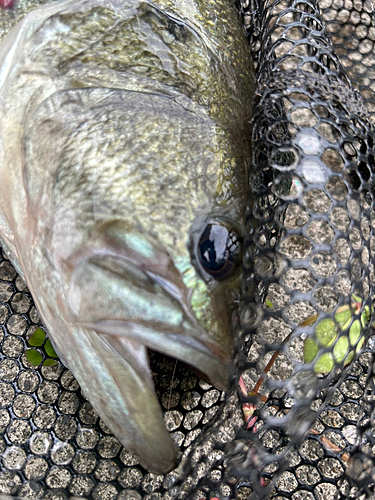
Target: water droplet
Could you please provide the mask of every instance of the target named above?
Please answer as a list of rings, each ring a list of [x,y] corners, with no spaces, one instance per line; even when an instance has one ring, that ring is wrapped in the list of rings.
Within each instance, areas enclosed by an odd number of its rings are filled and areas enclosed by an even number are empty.
[[[303,185],[301,181],[298,177],[289,175],[285,175],[276,179],[272,188],[273,192],[280,198],[284,200],[289,200],[297,198],[300,196],[303,190]]]
[[[45,454],[48,452],[52,445],[52,440],[48,434],[49,433],[39,432],[35,432],[31,437],[29,443],[30,448],[33,453],[36,454]]]
[[[13,470],[17,470],[21,469],[24,464],[26,460],[26,454],[24,450],[20,448],[15,446],[11,446],[4,451],[2,455],[2,459],[4,464],[8,469]]]

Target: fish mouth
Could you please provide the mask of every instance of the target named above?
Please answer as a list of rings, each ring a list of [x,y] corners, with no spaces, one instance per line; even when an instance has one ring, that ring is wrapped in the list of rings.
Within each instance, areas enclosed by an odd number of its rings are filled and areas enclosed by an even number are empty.
[[[224,390],[228,382],[232,340],[231,335],[224,335],[218,339],[204,329],[191,311],[189,305],[189,293],[170,257],[149,238],[133,231],[123,221],[104,225],[78,253],[69,259],[70,277],[66,295],[65,312],[71,331],[70,337],[75,345],[75,349],[70,346],[65,360],[95,408],[112,431],[128,450],[137,454],[143,466],[152,472],[165,473],[174,467],[180,453],[165,427],[163,414],[156,396],[147,353],[149,349],[184,362],[206,375],[214,386]],[[148,410],[143,412],[145,404]]]
[[[125,338],[139,342],[148,348],[184,362],[206,375],[214,386],[222,390],[226,388],[228,380],[231,351],[209,336],[190,311],[185,300],[187,293],[178,293],[174,282],[118,258],[107,256],[97,256],[81,263],[75,270],[69,289],[69,309],[81,327],[112,337]],[[97,292],[102,288],[104,282],[105,294],[101,295]],[[95,297],[90,298],[90,291],[95,293]],[[85,283],[91,284],[89,290]]]

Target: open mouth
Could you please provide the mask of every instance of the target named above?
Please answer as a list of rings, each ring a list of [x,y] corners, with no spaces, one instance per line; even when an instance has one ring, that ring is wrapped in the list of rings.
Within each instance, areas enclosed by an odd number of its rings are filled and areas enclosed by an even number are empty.
[[[71,330],[70,337],[75,344],[69,347],[67,363],[96,410],[125,447],[136,454],[145,468],[156,473],[167,472],[175,466],[180,453],[165,426],[164,417],[155,390],[149,358],[150,350],[175,359],[190,366],[195,370],[205,375],[214,386],[222,390],[226,388],[231,357],[230,343],[227,337],[222,343],[207,332],[192,313],[189,306],[189,291],[185,288],[179,272],[165,253],[155,248],[148,247],[149,252],[139,251],[138,239],[136,253],[129,247],[133,242],[122,233],[120,246],[108,232],[104,247],[97,242],[70,262],[72,270],[66,296],[66,314]]]
[[[207,376],[187,364],[149,349],[148,355],[156,393],[164,415],[165,424],[172,437],[181,450],[185,449],[199,433],[204,425],[212,419],[222,402],[223,393],[213,386]]]
[[[76,321],[83,327],[105,335],[109,343],[114,344],[114,339],[121,344],[121,339],[133,340],[142,344],[146,347],[185,362],[206,375],[214,385],[221,389],[226,387],[231,353],[211,337],[198,322],[190,311],[186,298],[186,294],[178,290],[176,286],[177,276],[173,281],[164,277],[159,280],[157,275],[137,266],[131,265],[126,261],[107,256],[94,258],[84,262],[75,269],[69,292],[71,310],[76,317]],[[104,284],[106,289],[103,295],[97,293]],[[96,295],[90,301],[90,293]],[[78,300],[81,295],[85,300]],[[91,308],[95,303],[95,311]],[[103,305],[99,302],[103,299]]]

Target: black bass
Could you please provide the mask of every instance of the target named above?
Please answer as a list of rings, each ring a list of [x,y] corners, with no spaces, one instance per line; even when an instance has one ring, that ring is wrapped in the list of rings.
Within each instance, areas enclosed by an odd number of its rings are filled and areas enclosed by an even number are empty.
[[[250,148],[249,124],[253,83],[249,53],[235,7],[229,1],[211,2],[204,0],[142,2],[135,0],[70,0],[51,3],[32,11],[3,38],[0,49],[0,234],[3,247],[28,285],[55,348],[64,363],[71,369],[91,403],[125,447],[139,456],[144,467],[155,472],[166,472],[176,464],[178,450],[163,423],[163,416],[154,391],[147,355],[148,348],[176,357],[206,374],[215,385],[225,389],[232,350],[233,326],[241,280],[241,243]]]

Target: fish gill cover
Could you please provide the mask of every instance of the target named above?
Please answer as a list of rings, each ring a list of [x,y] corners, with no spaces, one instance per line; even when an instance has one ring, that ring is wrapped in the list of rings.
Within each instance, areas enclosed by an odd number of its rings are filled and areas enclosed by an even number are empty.
[[[154,353],[151,365],[169,429],[188,453],[177,470],[165,476],[147,473],[118,443],[80,392],[72,375],[59,363],[36,370],[25,354],[27,342],[40,322],[27,289],[4,256],[1,263],[1,322],[3,326],[0,404],[1,447],[0,492],[16,498],[63,500],[71,496],[102,500],[195,498],[245,499],[249,498],[300,499],[371,498],[374,470],[372,417],[374,395],[372,365],[373,268],[374,236],[373,178],[374,150],[371,101],[372,53],[375,36],[371,15],[372,6],[369,2],[294,1],[245,2],[241,7],[257,71],[253,124],[253,161],[250,167],[250,186],[240,334],[237,340],[230,389],[212,424],[200,434],[202,427],[217,410],[221,394],[184,367]],[[366,104],[353,88],[351,81],[362,91]]]

